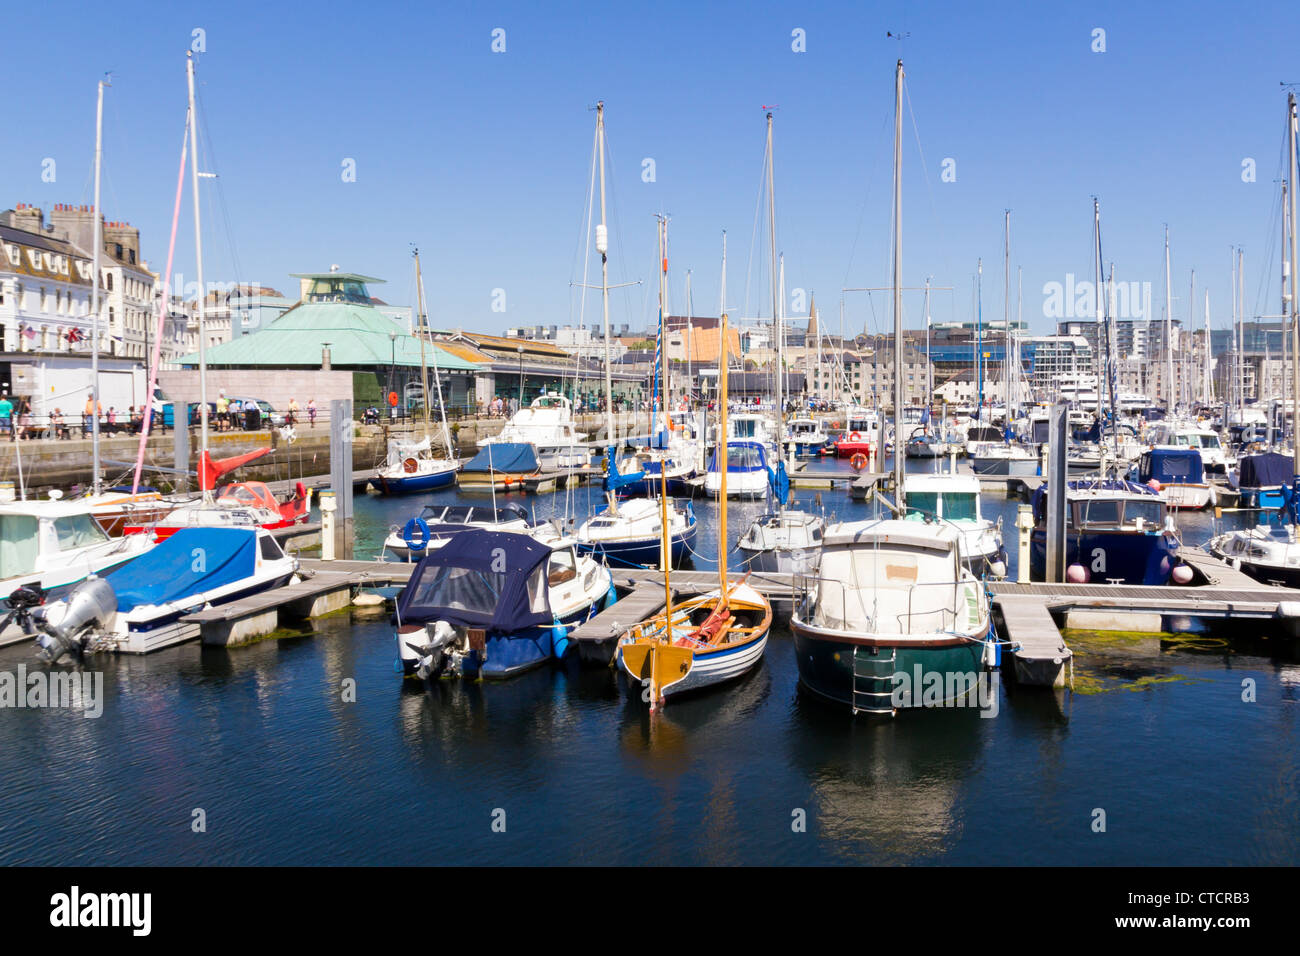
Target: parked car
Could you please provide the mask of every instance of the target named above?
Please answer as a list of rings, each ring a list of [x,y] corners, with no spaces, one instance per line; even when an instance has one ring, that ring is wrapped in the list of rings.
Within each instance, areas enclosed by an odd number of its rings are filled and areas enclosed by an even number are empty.
[[[241,408],[246,410],[253,403],[261,410],[262,424],[266,426],[268,418],[271,427],[279,427],[285,424],[286,419],[285,413],[277,411],[267,400],[235,397],[230,401],[239,401]]]

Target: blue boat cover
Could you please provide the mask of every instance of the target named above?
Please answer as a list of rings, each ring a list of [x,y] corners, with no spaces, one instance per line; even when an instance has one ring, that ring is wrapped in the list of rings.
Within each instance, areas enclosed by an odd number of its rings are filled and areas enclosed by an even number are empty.
[[[728,446],[728,461],[727,470],[732,473],[764,470],[768,469],[764,447],[761,443],[749,441],[729,441]],[[716,445],[709,462],[708,471],[718,473],[718,447]]]
[[[790,490],[790,483],[783,460],[778,460],[775,468],[768,468],[768,484],[769,492],[773,500],[779,508],[788,498]]]
[[[462,473],[487,473],[491,471],[515,474],[536,472],[540,468],[534,446],[528,443],[493,443],[482,447],[476,456],[462,467]]]
[[[1264,452],[1259,454],[1243,456],[1240,460],[1239,487],[1250,488],[1276,487],[1285,484],[1294,476],[1293,460],[1291,456],[1273,452]]]
[[[179,600],[188,596],[230,584],[252,575],[255,569],[257,548],[257,530],[250,528],[182,528],[147,552],[105,574],[117,597],[117,611],[124,612],[141,605],[158,605]]]
[[[616,461],[615,448],[611,446],[607,451],[606,462],[606,490],[616,490],[630,485],[639,484],[644,481],[646,477],[645,472],[641,470],[625,475],[619,473]]]
[[[1147,485],[1120,479],[1083,479],[1066,482],[1067,503],[1071,493],[1077,494],[1098,491],[1122,492],[1138,496],[1159,497],[1159,493]],[[1043,483],[1035,492],[1032,500],[1033,516],[1036,523],[1046,522],[1046,506],[1047,484]]]
[[[552,625],[554,618],[549,605],[547,569],[551,548],[527,535],[471,528],[455,535],[447,544],[421,558],[397,601],[397,619],[403,623],[424,623],[443,620],[457,626],[480,628],[499,634],[515,633],[531,626]]]
[[[1175,449],[1155,448],[1143,455],[1138,469],[1139,481],[1144,484],[1154,479],[1160,483],[1200,484],[1204,482],[1203,464],[1199,449],[1187,447]]]

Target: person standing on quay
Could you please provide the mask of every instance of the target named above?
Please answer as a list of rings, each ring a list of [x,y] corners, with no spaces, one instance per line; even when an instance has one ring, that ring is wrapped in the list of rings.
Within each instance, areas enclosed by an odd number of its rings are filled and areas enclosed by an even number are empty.
[[[299,406],[295,398],[291,397],[288,404],[287,424],[291,426],[295,424],[297,420],[299,411]]]
[[[307,409],[309,418],[309,427],[313,429],[316,418],[316,404],[313,397],[311,397],[307,405]]]
[[[8,434],[13,439],[12,417],[13,415],[13,405],[8,396],[7,391],[0,394],[0,435]]]

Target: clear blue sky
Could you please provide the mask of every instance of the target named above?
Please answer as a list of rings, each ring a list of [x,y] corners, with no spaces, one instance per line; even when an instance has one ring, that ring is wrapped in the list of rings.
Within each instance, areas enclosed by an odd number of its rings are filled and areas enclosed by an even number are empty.
[[[492,331],[514,324],[564,324],[577,320],[570,282],[581,279],[594,101],[604,98],[613,163],[610,175],[612,280],[645,279],[646,286],[613,296],[613,322],[643,326],[653,313],[655,212],[671,214],[671,306],[681,312],[686,269],[692,269],[696,313],[717,313],[721,231],[729,231],[729,306],[768,315],[765,242],[752,243],[762,164],[764,104],[775,104],[777,231],[790,289],[814,290],[826,324],[835,327],[840,287],[888,285],[894,63],[901,48],[885,31],[901,31],[910,105],[904,148],[904,280],[955,286],[933,305],[936,321],[968,316],[976,258],[985,258],[984,315],[1002,315],[1002,210],[1012,208],[1012,269],[1023,266],[1025,318],[1045,332],[1043,284],[1092,274],[1091,195],[1101,197],[1104,251],[1122,281],[1151,281],[1159,317],[1163,295],[1163,224],[1172,228],[1175,317],[1185,315],[1190,268],[1210,291],[1215,326],[1229,321],[1230,245],[1246,247],[1248,313],[1278,311],[1276,205],[1283,150],[1285,99],[1279,81],[1299,82],[1300,7],[1293,3],[1183,4],[800,3],[715,6],[666,0],[651,4],[393,4],[378,2],[305,4],[302,12],[253,2],[8,6],[0,107],[0,206],[90,202],[95,84],[105,70],[115,71],[106,104],[104,212],[139,226],[150,267],[163,268],[185,107],[185,54],[194,28],[206,30],[206,51],[199,56],[200,110],[215,153],[200,153],[221,180],[204,184],[206,279],[255,281],[294,293],[289,273],[339,267],[388,279],[373,292],[399,305],[414,303],[410,243],[421,247],[433,325]],[[187,195],[176,269],[192,278],[194,259]],[[848,326],[860,329],[871,313],[866,295],[848,296]],[[920,297],[908,294],[909,325],[920,325]],[[57,160],[57,182],[40,180],[45,157]],[[941,182],[941,162],[955,159],[957,182]],[[1242,160],[1257,162],[1257,182],[1242,183]],[[493,289],[506,290],[506,313],[491,311]],[[506,30],[506,53],[493,53],[491,32]],[[356,160],[356,183],[340,179],[345,158]],[[806,31],[806,53],[791,50],[794,29]],[[656,163],[656,182],[641,181],[646,156]],[[1105,29],[1106,53],[1091,51],[1097,27]],[[887,296],[877,295],[876,322],[887,320]],[[585,321],[600,319],[591,299]]]

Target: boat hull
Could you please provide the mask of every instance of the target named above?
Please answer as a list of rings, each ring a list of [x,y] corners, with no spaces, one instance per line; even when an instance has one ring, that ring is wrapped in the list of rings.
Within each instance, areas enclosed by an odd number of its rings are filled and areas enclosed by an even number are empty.
[[[821,551],[815,547],[803,549],[785,548],[755,549],[742,547],[739,548],[745,562],[744,569],[756,572],[805,574],[814,572],[818,567]]]
[[[1014,459],[999,457],[984,457],[976,456],[971,458],[971,467],[974,474],[989,477],[1032,477],[1038,474],[1039,462],[1035,459]]]
[[[381,494],[390,496],[412,494],[434,491],[452,487],[456,484],[457,474],[455,469],[425,474],[403,475],[399,477],[379,475],[371,479],[371,485]]]
[[[1163,532],[1110,531],[1094,529],[1082,532],[1067,532],[1065,565],[1081,564],[1087,570],[1091,581],[1101,584],[1119,579],[1119,583],[1141,585],[1163,585],[1169,582],[1173,567],[1178,563],[1176,539]],[[1030,574],[1033,581],[1045,581],[1046,559],[1046,529],[1039,527],[1032,530],[1030,545]]]
[[[906,674],[912,686],[917,686],[919,673],[918,706],[924,698],[920,691],[937,676],[940,691],[936,699],[926,704],[950,705],[962,694],[953,692],[956,683],[948,675],[980,675],[985,644],[981,639],[936,641],[934,646],[920,646],[920,641],[890,641],[882,637],[873,645],[842,639],[831,639],[818,630],[793,619],[791,623],[800,683],[820,698],[857,712],[871,709],[872,700],[864,696],[863,688],[870,687],[879,695],[894,688],[893,674]],[[874,659],[879,678],[864,678],[861,673],[855,678],[855,652],[858,656],[860,672],[864,660]],[[888,707],[887,698],[876,696],[875,702]]]
[[[744,675],[761,661],[769,634],[765,631],[761,636],[735,646],[725,646],[706,652],[695,652],[690,670],[684,678],[664,689],[662,694],[665,698],[676,697],[723,683]],[[629,693],[642,694],[642,682],[626,667],[620,648],[617,654],[618,666],[628,678]]]
[[[662,538],[656,537],[627,539],[618,541],[600,541],[588,543],[578,542],[577,547],[580,554],[587,554],[604,561],[610,567],[646,567],[659,565],[662,551]],[[697,534],[697,526],[693,521],[684,531],[673,536],[671,542],[671,559],[675,568],[689,557]]]

